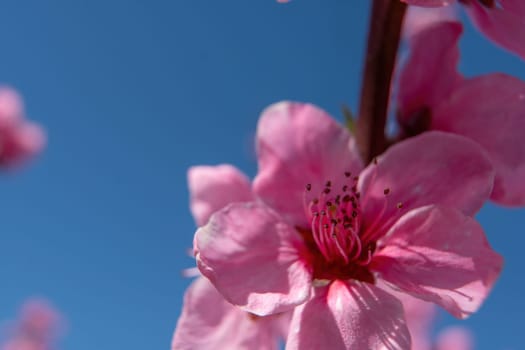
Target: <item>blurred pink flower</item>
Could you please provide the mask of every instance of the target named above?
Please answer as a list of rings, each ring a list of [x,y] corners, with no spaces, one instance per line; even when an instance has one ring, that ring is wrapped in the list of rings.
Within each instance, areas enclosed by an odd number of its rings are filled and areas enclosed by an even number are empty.
[[[444,22],[432,25],[410,38],[410,55],[401,70],[398,85],[398,106],[397,117],[405,136],[416,135],[427,130],[438,130],[457,134],[470,138],[480,144],[488,154],[496,171],[495,185],[491,195],[491,200],[504,205],[525,206],[525,144],[522,139],[525,128],[525,82],[517,78],[500,73],[483,75],[473,78],[465,78],[456,70],[459,57],[458,40],[462,32],[461,24],[454,22]]]
[[[414,296],[437,303],[461,319],[476,311],[489,292],[501,269],[502,259],[490,247],[479,224],[471,218],[489,196],[493,182],[492,166],[477,144],[460,136],[438,132],[426,133],[393,146],[374,163],[363,169],[351,135],[323,111],[312,105],[284,102],[269,107],[260,118],[257,133],[259,171],[253,186],[255,195],[261,199],[246,203],[234,203],[212,215],[207,225],[196,230],[194,245],[198,267],[228,301],[254,314],[262,316],[294,310],[286,349],[408,349],[410,342],[401,301],[375,284],[379,281]]]
[[[0,87],[0,166],[9,167],[40,152],[45,144],[45,135],[41,127],[24,119],[23,105],[20,96],[12,89],[5,87]]]
[[[436,308],[434,304],[412,297],[406,294],[397,293],[396,296],[402,301],[405,311],[405,316],[412,340],[412,350],[473,350],[473,338],[469,331],[463,327],[455,326],[451,326],[439,332],[436,340],[432,342],[431,335],[431,329],[436,316]]]
[[[62,327],[62,322],[61,317],[47,302],[40,300],[29,300],[22,308],[20,316],[17,322],[10,326],[7,331],[8,339],[0,344],[0,350],[52,350],[56,349],[56,343]]]
[[[423,0],[400,0],[412,5],[430,7],[448,6],[452,4],[459,3],[463,4],[467,12],[479,30],[496,43],[525,59],[525,2],[522,0]]]
[[[255,316],[227,302],[224,298],[205,277],[198,277],[187,290],[184,301],[183,309],[175,330],[172,343],[172,349],[177,350],[233,349],[246,350],[252,349],[271,350],[278,350],[279,340],[285,340],[290,322],[291,313],[262,317]],[[198,226],[206,224],[209,218],[213,213],[231,203],[250,201],[254,200],[249,179],[232,165],[223,164],[216,166],[194,166],[188,172],[188,181],[190,196],[190,205],[191,211]]]

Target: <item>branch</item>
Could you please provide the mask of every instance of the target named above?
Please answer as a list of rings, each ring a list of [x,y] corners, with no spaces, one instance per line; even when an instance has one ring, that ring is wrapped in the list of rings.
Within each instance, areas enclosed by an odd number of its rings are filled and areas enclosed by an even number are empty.
[[[363,159],[368,162],[385,150],[387,146],[385,134],[385,127],[387,116],[391,81],[402,28],[403,19],[407,5],[398,0],[374,0],[372,7],[365,64],[356,133],[357,143]]]

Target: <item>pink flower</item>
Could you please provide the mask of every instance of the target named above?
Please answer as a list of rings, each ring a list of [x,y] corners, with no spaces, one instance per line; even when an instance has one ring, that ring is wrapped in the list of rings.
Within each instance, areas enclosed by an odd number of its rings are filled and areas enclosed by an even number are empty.
[[[9,330],[9,339],[0,345],[0,350],[50,350],[55,349],[56,343],[62,323],[60,315],[50,306],[46,302],[39,300],[30,300],[23,306],[20,317],[16,324]]]
[[[0,166],[10,166],[28,158],[39,152],[43,147],[45,143],[45,135],[41,128],[35,124],[25,121],[23,117],[24,113],[21,99],[15,91],[9,88],[4,87],[0,87]]]
[[[398,119],[405,136],[412,136],[427,130],[438,130],[459,134],[474,140],[482,146],[490,157],[496,172],[495,184],[490,198],[502,205],[525,206],[525,145],[522,141],[522,132],[525,128],[525,83],[517,78],[499,73],[485,75],[473,78],[464,78],[456,69],[459,56],[457,42],[462,31],[461,24],[454,22],[445,22],[431,26],[410,38],[411,53],[400,74],[398,97]]]
[[[496,43],[520,56],[521,58],[525,58],[525,2],[521,0],[420,0],[400,0],[412,5],[430,7],[446,6],[456,3],[462,3],[476,26],[488,37]]]
[[[172,349],[176,350],[235,349],[245,349],[278,350],[279,340],[286,339],[291,314],[283,314],[261,317],[249,313],[227,302],[224,298],[206,278],[198,277],[187,290],[184,301],[182,313],[177,324],[172,343]],[[250,201],[254,200],[248,178],[233,166],[227,165],[201,166],[192,167],[188,173],[188,179],[190,194],[190,208],[198,226],[206,224],[211,214],[216,211],[231,203]]]
[[[196,230],[194,245],[198,267],[228,301],[256,315],[269,315],[295,309],[287,341],[287,349],[409,349],[410,337],[405,324],[401,301],[377,285],[379,281],[398,290],[441,305],[457,317],[465,317],[477,310],[489,292],[502,267],[502,259],[490,247],[479,224],[471,218],[489,196],[493,182],[493,171],[489,160],[474,142],[459,136],[438,132],[429,132],[393,146],[374,163],[363,169],[350,134],[323,111],[311,105],[285,102],[271,106],[264,112],[259,122],[257,133],[259,172],[254,182],[254,194],[264,201],[231,204],[212,215],[207,225]]]

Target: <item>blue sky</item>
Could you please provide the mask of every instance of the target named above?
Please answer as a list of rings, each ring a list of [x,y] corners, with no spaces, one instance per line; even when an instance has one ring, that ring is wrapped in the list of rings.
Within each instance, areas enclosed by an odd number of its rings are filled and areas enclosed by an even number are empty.
[[[187,206],[186,170],[190,165],[233,163],[252,177],[256,170],[252,141],[258,114],[270,103],[286,99],[314,102],[340,119],[340,106],[344,103],[356,109],[367,24],[367,2],[342,0],[298,0],[283,6],[270,0],[192,1],[157,1],[4,0],[0,14],[0,82],[15,87],[24,95],[28,116],[47,128],[49,143],[44,153],[22,171],[0,176],[2,227],[0,250],[0,319],[12,318],[23,301],[30,296],[45,296],[61,310],[70,324],[62,349],[167,349],[181,306],[183,293],[190,281],[181,276],[180,270],[194,265],[187,255],[195,228]],[[522,344],[522,316],[525,312],[522,291],[525,285],[521,247],[524,243],[524,209],[509,210],[489,205],[478,215],[493,245],[506,259],[506,270],[483,309],[463,324],[474,329],[480,349],[518,349]],[[462,70],[467,76],[501,70],[525,78],[524,62],[491,45],[469,26],[462,42]],[[444,315],[440,325],[458,322]]]

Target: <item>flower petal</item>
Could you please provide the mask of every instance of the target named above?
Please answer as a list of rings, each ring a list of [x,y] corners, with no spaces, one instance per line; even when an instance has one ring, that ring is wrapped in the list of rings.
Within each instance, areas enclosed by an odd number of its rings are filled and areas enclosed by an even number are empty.
[[[411,6],[407,10],[403,24],[403,37],[409,40],[415,35],[432,26],[441,23],[439,22],[455,21],[459,21],[459,14],[456,6],[445,6],[438,8],[430,8]]]
[[[201,350],[224,349],[252,349],[277,350],[279,337],[273,329],[273,325],[278,319],[272,316],[262,318],[254,316],[228,303],[206,278],[200,277],[194,281],[185,294],[183,309],[176,327],[172,343],[172,350]]]
[[[405,132],[413,135],[425,130],[420,130],[424,125],[419,126],[425,109],[431,109],[444,98],[450,94],[450,90],[460,81],[461,77],[456,68],[459,58],[458,40],[462,32],[462,25],[457,22],[445,22],[432,25],[413,36],[409,39],[410,49],[410,54],[401,71],[399,79],[398,106],[398,119]],[[434,9],[425,11],[438,11]]]
[[[453,0],[400,0],[410,5],[428,7],[434,7],[447,6],[451,4],[451,2],[456,2]]]
[[[254,181],[254,193],[259,196],[269,205],[280,213],[294,225],[309,226],[304,212],[303,199],[306,184],[322,187],[327,180],[336,181],[344,178],[344,171],[356,173],[361,170],[362,164],[359,158],[354,141],[347,130],[337,123],[324,111],[313,105],[291,102],[281,102],[268,107],[263,113],[259,121],[257,132],[257,146],[259,166],[259,172]]]
[[[195,235],[194,246],[198,266],[202,274],[209,278],[214,285],[228,301],[260,316],[282,312],[302,303],[308,298],[312,277],[311,269],[303,262],[302,255],[306,254],[304,245],[298,232],[292,227],[283,222],[281,217],[263,204],[253,202],[251,203],[234,203],[211,216],[207,225],[200,228]]]
[[[234,202],[245,202],[253,200],[250,182],[248,178],[234,166],[225,164],[214,166],[197,166],[191,167],[188,171],[188,183],[190,195],[190,207],[197,226],[202,226],[208,221],[210,216],[216,211],[220,210],[228,204]]]
[[[475,1],[470,1],[466,7],[468,13],[479,30],[492,40],[497,44],[525,59],[525,7],[522,0],[507,0],[503,1],[499,1],[499,6],[493,6],[493,8],[488,8]]]
[[[439,204],[456,208],[468,215],[474,215],[489,197],[493,187],[494,173],[490,160],[476,143],[463,137],[447,133],[433,131],[408,139],[389,148],[383,156],[379,157],[377,165],[372,162],[361,175],[359,186],[363,198],[361,204],[365,230],[371,230],[376,238],[381,237],[398,218],[409,210],[431,204]],[[401,202],[402,208],[398,207]]]
[[[451,326],[440,332],[436,340],[436,350],[470,350],[474,349],[474,340],[472,334],[468,330],[463,327],[455,326]]]
[[[286,346],[286,350],[349,349],[387,349],[391,350],[400,349],[406,350],[410,348],[410,338],[403,314],[403,307],[400,301],[390,294],[370,284],[357,282],[349,283],[335,281],[327,287],[317,289],[315,297],[295,309]]]
[[[525,82],[514,77],[503,74],[492,74],[466,80],[454,90],[449,99],[444,100],[434,112],[432,124],[432,128],[463,135],[476,141],[485,148],[494,166],[496,173],[495,183],[491,198],[500,204],[521,206],[525,205],[525,145],[522,141],[525,128]]]
[[[475,220],[451,208],[428,206],[411,211],[402,217],[391,229],[380,245],[384,247],[377,252],[372,262],[371,269],[379,272],[382,278],[396,287],[416,297],[437,303],[459,318],[465,318],[477,310],[490,291],[502,268],[503,260],[489,245],[481,227]]]
[[[432,350],[431,335],[432,325],[435,319],[437,308],[435,304],[413,297],[406,293],[395,291],[385,286],[387,285],[380,280],[378,280],[378,286],[387,290],[402,302],[405,312],[405,317],[408,329],[409,329],[412,341],[412,349],[417,350]]]

